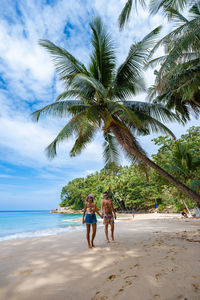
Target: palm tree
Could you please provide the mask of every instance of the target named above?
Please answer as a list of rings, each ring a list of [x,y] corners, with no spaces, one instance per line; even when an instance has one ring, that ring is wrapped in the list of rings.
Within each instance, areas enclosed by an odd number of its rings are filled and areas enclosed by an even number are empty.
[[[200,205],[200,196],[178,181],[148,158],[145,152],[136,139],[136,135],[145,135],[151,132],[156,132],[160,131],[175,136],[162,122],[175,121],[181,121],[177,116],[162,105],[137,101],[126,101],[144,89],[144,83],[142,77],[142,71],[150,50],[152,47],[159,32],[160,28],[156,28],[141,41],[131,46],[127,57],[124,62],[117,69],[113,42],[110,36],[105,29],[100,19],[96,17],[90,25],[92,32],[92,39],[93,51],[90,57],[90,63],[88,68],[65,49],[61,48],[46,40],[39,41],[41,45],[46,48],[52,55],[58,73],[66,88],[65,92],[58,96],[55,103],[46,106],[33,114],[34,118],[38,121],[41,114],[46,114],[64,117],[71,114],[71,118],[67,123],[54,140],[46,149],[48,157],[53,158],[57,152],[57,145],[70,137],[77,137],[69,155],[74,156],[80,153],[91,141],[98,130],[102,131],[105,139],[104,152],[106,163],[116,160],[118,157],[118,144],[124,150],[128,157],[140,160],[151,167],[162,175],[183,192],[190,196]],[[74,97],[71,101],[69,97]]]
[[[188,146],[181,143],[177,142],[173,150],[172,155],[165,167],[166,170],[175,175],[179,178],[182,178],[183,183],[184,182],[194,190],[198,191],[200,186],[200,181],[197,177],[198,172],[200,165],[200,158],[195,156],[194,155],[193,151],[190,150]]]
[[[186,121],[190,119],[190,111],[193,110],[197,117],[200,111],[200,92],[199,88],[200,74],[200,61],[199,57],[200,43],[200,1],[194,0],[151,0],[149,6],[150,14],[154,14],[161,10],[168,18],[170,20],[175,22],[175,29],[159,41],[151,52],[152,56],[159,46],[164,46],[166,54],[150,61],[148,65],[162,64],[156,75],[155,85],[149,89],[149,99],[154,101],[154,103],[163,103],[170,109],[175,109],[176,113]],[[133,0],[128,0],[120,14],[119,21],[120,28],[123,28],[129,18],[131,9],[133,5]],[[180,13],[186,6],[190,8],[189,11],[190,16],[187,18]],[[135,0],[135,7],[139,3],[145,7],[145,1]]]
[[[159,11],[161,10],[161,11],[165,12],[169,9],[182,10],[188,5],[197,1],[193,0],[151,0],[149,4],[149,9],[151,14],[155,14]],[[122,29],[128,21],[130,17],[130,13],[132,9],[133,5],[133,0],[127,0],[127,1],[121,12],[120,16],[119,17],[119,27]],[[137,6],[139,3],[142,7],[146,7],[146,1],[144,0],[134,0],[134,2],[136,10],[137,10]]]
[[[165,103],[169,109],[175,109],[177,113],[182,114],[187,120],[189,117],[191,108],[198,115],[200,111],[200,63],[199,52],[200,54],[200,1],[199,1],[189,9],[189,18],[187,18],[178,11],[173,9],[168,9],[167,11],[169,18],[179,25],[171,32],[159,41],[152,51],[151,56],[159,46],[163,45],[166,52],[166,54],[150,61],[149,65],[155,66],[156,62],[162,64],[158,72],[156,72],[156,79],[154,87],[150,89],[150,98],[157,102]]]

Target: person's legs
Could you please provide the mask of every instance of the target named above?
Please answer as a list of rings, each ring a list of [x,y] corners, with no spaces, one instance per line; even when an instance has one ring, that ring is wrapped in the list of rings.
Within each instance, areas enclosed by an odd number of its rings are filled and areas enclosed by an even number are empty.
[[[108,231],[108,224],[105,224],[105,233],[107,242],[109,242]]]
[[[114,240],[114,223],[109,224],[111,225],[111,236],[113,242]]]
[[[87,231],[86,236],[88,243],[88,247],[91,248],[90,239],[90,224],[86,224]]]
[[[93,230],[91,242],[91,246],[94,247],[94,243],[93,242],[96,235],[96,223],[95,223],[93,224],[92,225],[92,230]]]

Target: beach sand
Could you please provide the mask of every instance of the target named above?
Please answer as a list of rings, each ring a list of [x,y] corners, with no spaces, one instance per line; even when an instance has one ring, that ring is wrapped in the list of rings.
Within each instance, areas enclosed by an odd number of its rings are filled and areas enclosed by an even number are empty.
[[[61,235],[0,242],[0,300],[7,300],[87,300],[106,300],[117,299],[152,300],[156,299],[167,300],[200,300],[200,219],[185,219],[156,214],[148,215],[139,215],[127,217],[123,221],[116,223],[115,232],[116,242],[106,244],[103,227],[98,229],[96,239],[96,248],[92,249],[87,248],[84,231],[74,231]]]

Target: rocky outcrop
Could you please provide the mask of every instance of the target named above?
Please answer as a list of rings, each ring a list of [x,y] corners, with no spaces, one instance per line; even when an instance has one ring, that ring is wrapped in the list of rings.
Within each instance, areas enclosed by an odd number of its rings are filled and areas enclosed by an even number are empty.
[[[78,210],[72,209],[69,207],[59,207],[54,210],[51,210],[50,213],[54,213],[69,214],[78,214],[82,213],[82,210]]]

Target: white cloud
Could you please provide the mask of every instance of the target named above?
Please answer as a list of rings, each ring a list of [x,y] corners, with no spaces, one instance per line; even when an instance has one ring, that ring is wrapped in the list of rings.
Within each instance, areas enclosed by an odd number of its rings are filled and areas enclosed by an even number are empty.
[[[98,143],[99,139],[91,143],[83,153],[82,155],[78,157],[73,160],[68,155],[64,157],[64,152],[69,153],[73,145],[73,140],[71,139],[66,143],[65,143],[58,148],[58,157],[50,162],[45,155],[44,150],[48,144],[50,144],[55,137],[60,127],[56,121],[47,122],[46,125],[44,121],[40,123],[34,123],[28,120],[24,117],[18,115],[15,119],[12,119],[7,116],[0,117],[0,134],[1,146],[7,149],[4,159],[13,163],[16,163],[16,156],[18,165],[24,165],[33,167],[37,163],[37,168],[51,165],[61,167],[68,165],[72,166],[77,163],[81,163],[91,161],[95,161],[96,162],[101,161],[101,143]],[[54,129],[53,125],[56,125]],[[10,152],[12,154],[10,157]]]

